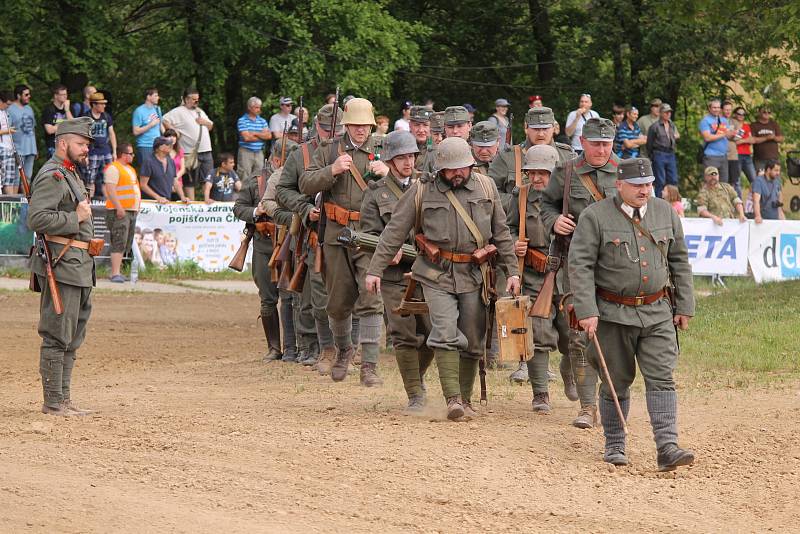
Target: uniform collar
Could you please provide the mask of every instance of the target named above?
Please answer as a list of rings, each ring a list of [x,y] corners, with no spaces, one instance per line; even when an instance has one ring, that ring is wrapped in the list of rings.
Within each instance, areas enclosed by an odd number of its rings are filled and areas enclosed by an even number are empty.
[[[59,165],[63,167],[67,170],[71,172],[76,172],[76,165],[70,160],[66,158],[62,158],[54,153],[53,158]]]
[[[388,180],[392,180],[402,189],[404,189],[411,185],[412,181],[411,177],[406,178],[402,179],[394,175],[393,170],[392,172],[391,168],[389,173],[385,179]]]
[[[373,147],[371,134],[367,139],[362,145],[357,147],[352,141],[348,133],[345,133],[343,137],[344,147],[345,151],[355,150],[359,150],[367,153],[371,153]]]
[[[590,173],[596,171],[603,171],[609,173],[616,173],[617,168],[620,160],[616,155],[612,153],[608,161],[602,167],[596,167],[592,166],[580,155],[576,160],[576,172],[583,174],[584,173]]]

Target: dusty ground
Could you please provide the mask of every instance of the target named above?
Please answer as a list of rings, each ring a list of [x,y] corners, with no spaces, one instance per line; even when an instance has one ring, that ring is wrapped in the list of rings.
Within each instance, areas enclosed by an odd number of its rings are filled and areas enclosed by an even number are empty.
[[[502,371],[492,377],[493,400],[480,419],[470,423],[446,423],[435,377],[429,378],[432,413],[425,417],[402,416],[403,395],[396,369],[387,356],[381,363],[388,384],[380,390],[361,389],[353,377],[338,385],[291,364],[260,362],[261,335],[255,321],[256,296],[221,294],[97,294],[88,340],[79,355],[73,397],[79,404],[100,410],[100,415],[82,419],[58,419],[40,414],[36,297],[27,292],[0,293],[3,320],[0,335],[0,532],[507,532],[532,531],[651,532],[790,531],[800,523],[797,485],[800,481],[800,384],[747,391],[700,389],[681,392],[681,441],[698,452],[698,464],[673,475],[655,471],[655,453],[641,395],[636,395],[630,417],[632,467],[612,471],[600,460],[601,433],[568,427],[575,410],[555,385],[554,414],[548,417],[531,414],[529,389],[504,384]]]

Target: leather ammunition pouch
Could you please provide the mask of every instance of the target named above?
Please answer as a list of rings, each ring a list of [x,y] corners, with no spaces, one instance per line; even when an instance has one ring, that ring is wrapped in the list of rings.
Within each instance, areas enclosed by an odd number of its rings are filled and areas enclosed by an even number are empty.
[[[69,247],[87,250],[88,254],[93,257],[98,255],[101,253],[105,243],[103,239],[99,238],[93,238],[87,242],[65,237],[59,236],[46,235],[45,240],[49,242],[65,245],[56,261],[59,261]]]
[[[480,265],[489,262],[495,258],[497,254],[497,249],[495,245],[491,244],[487,244],[487,245],[481,248],[476,249],[471,255],[471,259],[473,264]]]
[[[308,231],[307,243],[310,250],[315,250],[319,241],[317,232],[312,230]]]
[[[89,241],[88,252],[91,257],[97,256],[101,253],[103,248],[105,244],[104,240],[100,238],[93,238]]]
[[[347,226],[352,221],[360,221],[360,212],[346,209],[332,202],[325,202],[324,207],[327,218],[334,221],[343,226]]]
[[[542,252],[536,249],[528,248],[525,255],[524,260],[524,265],[531,268],[538,273],[546,273],[548,266],[548,256]]]
[[[415,236],[415,242],[420,252],[430,261],[437,264],[441,259],[441,248],[427,240],[427,239],[422,233],[417,233]]]

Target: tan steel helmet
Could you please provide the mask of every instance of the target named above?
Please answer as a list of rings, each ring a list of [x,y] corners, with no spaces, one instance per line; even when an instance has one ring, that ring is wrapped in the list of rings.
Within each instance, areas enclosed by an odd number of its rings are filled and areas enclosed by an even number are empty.
[[[362,98],[352,98],[344,106],[344,111],[341,124],[346,125],[350,124],[357,125],[369,125],[376,126],[372,105],[370,101]]]
[[[438,171],[445,169],[456,169],[473,166],[475,163],[470,146],[465,140],[459,137],[445,138],[436,148],[435,169]]]
[[[534,145],[528,149],[525,155],[525,160],[522,170],[545,170],[552,173],[556,166],[559,160],[559,156],[557,151],[552,145]]]

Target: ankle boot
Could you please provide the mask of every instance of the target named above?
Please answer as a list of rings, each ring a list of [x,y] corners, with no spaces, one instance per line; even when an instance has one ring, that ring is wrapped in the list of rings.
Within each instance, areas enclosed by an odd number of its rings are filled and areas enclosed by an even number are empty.
[[[646,396],[647,406],[658,454],[657,460],[660,471],[674,471],[678,466],[691,465],[696,457],[693,451],[681,449],[677,443],[678,434],[677,429],[677,393],[673,391],[647,391]]]
[[[280,347],[280,331],[279,318],[275,314],[268,316],[260,316],[268,347],[268,351],[263,360],[266,362],[280,359],[282,355]]]
[[[601,394],[599,398],[598,408],[605,438],[604,457],[604,461],[612,464],[616,466],[621,466],[628,465],[628,459],[626,453],[626,437],[624,433],[624,428],[615,407],[613,400]],[[630,403],[629,398],[619,400],[621,409],[626,419],[628,415]]]

